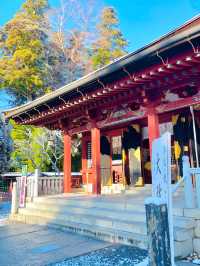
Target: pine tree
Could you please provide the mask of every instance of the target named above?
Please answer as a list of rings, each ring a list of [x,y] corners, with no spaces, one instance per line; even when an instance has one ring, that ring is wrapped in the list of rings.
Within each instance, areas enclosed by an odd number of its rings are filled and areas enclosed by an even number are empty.
[[[49,26],[45,14],[48,7],[48,0],[26,0],[21,9],[3,28],[0,33],[0,78],[1,82],[0,87],[9,89],[16,97],[18,103],[20,103],[31,100],[47,91],[52,90],[49,86],[49,57],[53,62],[52,57],[48,52],[48,34]]]
[[[111,62],[115,59],[120,57],[126,54],[126,48],[128,44],[119,28],[119,22],[115,9],[111,7],[105,7],[102,12],[100,22],[97,26],[97,29],[99,33],[99,37],[95,43],[94,44],[93,50],[94,50],[92,57],[92,62],[94,69],[97,69]]]

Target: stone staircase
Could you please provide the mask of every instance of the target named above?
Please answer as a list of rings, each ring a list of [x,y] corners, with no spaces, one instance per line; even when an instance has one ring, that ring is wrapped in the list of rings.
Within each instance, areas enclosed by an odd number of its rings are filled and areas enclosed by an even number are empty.
[[[41,197],[35,198],[33,202],[26,203],[26,208],[20,209],[18,214],[10,216],[11,220],[34,224],[44,224],[53,227],[90,236],[106,241],[131,245],[146,249],[147,245],[144,199],[150,195],[150,189],[146,188],[138,188],[123,195],[96,196],[80,195],[64,195]],[[189,211],[179,207],[174,207],[174,227],[175,249],[176,257],[184,257],[191,253],[194,249],[193,243],[194,237],[194,230],[196,225],[195,216],[200,217],[200,213],[195,209]],[[182,191],[174,195],[177,202],[181,200]]]

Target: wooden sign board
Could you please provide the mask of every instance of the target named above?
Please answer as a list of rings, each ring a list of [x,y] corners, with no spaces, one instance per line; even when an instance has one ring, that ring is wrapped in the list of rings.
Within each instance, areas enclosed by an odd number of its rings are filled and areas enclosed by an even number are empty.
[[[171,179],[171,133],[167,132],[164,134],[159,138],[153,141],[152,148],[152,196],[160,198],[161,202],[166,203],[168,208],[168,213],[170,240],[172,263],[173,266],[174,264],[174,248],[173,225],[173,217],[172,202]]]
[[[25,207],[26,190],[27,176],[27,165],[24,165],[22,168],[22,175],[23,176],[19,177],[18,181],[19,179],[19,207],[21,208]]]
[[[169,205],[170,194],[171,180],[171,136],[169,132],[167,132],[161,137],[153,141],[152,148],[152,196],[161,198],[161,200]]]

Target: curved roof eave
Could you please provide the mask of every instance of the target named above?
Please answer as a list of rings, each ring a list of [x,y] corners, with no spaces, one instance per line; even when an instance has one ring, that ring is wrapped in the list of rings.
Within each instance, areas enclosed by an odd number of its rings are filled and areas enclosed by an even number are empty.
[[[180,27],[163,36],[140,49],[134,52],[128,54],[101,68],[93,72],[92,72],[85,76],[52,92],[40,97],[33,101],[27,103],[23,105],[7,110],[3,112],[6,119],[19,115],[35,107],[43,104],[49,101],[65,94],[90,83],[94,81],[104,77],[124,67],[132,62],[136,62],[149,55],[158,51],[168,49],[174,45],[185,41],[195,35],[200,35],[200,25],[196,25],[192,26],[188,29],[184,29],[186,28],[200,19],[200,15],[193,18]]]

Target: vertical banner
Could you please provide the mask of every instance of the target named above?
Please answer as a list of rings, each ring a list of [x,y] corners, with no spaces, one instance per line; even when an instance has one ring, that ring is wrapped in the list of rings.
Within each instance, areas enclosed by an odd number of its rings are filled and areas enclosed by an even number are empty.
[[[173,224],[173,217],[172,202],[171,179],[171,134],[167,131],[164,135],[159,138],[153,141],[152,150],[152,196],[160,198],[162,202],[166,203],[168,208],[168,214],[169,228],[170,238],[171,256],[172,260],[171,264],[174,265],[174,247]]]
[[[23,165],[22,168],[22,175],[23,176],[19,177],[19,207],[21,208],[25,207],[26,190],[27,176],[27,165]]]

